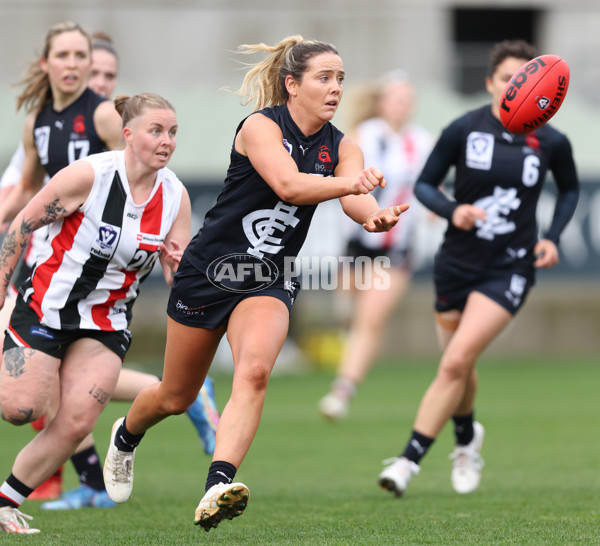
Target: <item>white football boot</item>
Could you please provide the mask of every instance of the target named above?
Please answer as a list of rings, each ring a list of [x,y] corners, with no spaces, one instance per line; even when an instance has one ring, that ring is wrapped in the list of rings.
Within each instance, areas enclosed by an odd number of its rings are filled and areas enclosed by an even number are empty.
[[[484,462],[480,454],[482,448],[484,437],[484,427],[478,422],[473,422],[474,434],[472,441],[466,446],[457,445],[450,457],[453,461],[453,466],[451,474],[451,480],[454,490],[458,493],[464,494],[473,492],[480,486],[481,479]]]
[[[31,520],[34,518],[21,512],[16,508],[9,506],[5,506],[0,509],[0,531],[19,534],[31,534],[40,533],[39,529],[30,528],[26,520]]]
[[[124,418],[120,418],[113,424],[107,455],[105,461],[103,474],[106,489],[110,498],[116,503],[122,503],[128,500],[131,494],[133,487],[133,481],[134,473],[133,469],[135,449],[131,452],[123,451],[118,450],[114,442],[116,433]]]
[[[243,483],[236,482],[229,484],[220,483],[211,487],[205,494],[201,500],[195,512],[195,519],[194,523],[203,527],[207,532],[212,528],[216,528],[219,523],[225,519],[232,519],[242,514],[247,505],[249,497],[249,490]]]
[[[393,492],[398,498],[404,493],[411,479],[414,475],[418,474],[420,470],[420,466],[404,457],[397,457],[384,460],[382,464],[387,465],[379,475],[378,482],[381,487]]]

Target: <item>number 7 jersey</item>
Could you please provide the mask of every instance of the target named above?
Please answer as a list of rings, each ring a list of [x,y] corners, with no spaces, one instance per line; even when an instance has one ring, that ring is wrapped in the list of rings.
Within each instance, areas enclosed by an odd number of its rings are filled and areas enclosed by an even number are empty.
[[[151,271],[159,255],[159,243],[164,242],[178,214],[183,189],[183,185],[172,171],[166,168],[159,170],[150,196],[144,203],[136,204],[132,198],[126,174],[123,151],[112,151],[91,156],[82,160],[91,164],[95,172],[95,179],[88,198],[76,212],[50,225],[48,243],[38,258],[31,277],[20,287],[23,296],[45,325],[57,329],[91,329],[109,331],[126,329],[131,321],[132,306],[139,293],[139,285]]]

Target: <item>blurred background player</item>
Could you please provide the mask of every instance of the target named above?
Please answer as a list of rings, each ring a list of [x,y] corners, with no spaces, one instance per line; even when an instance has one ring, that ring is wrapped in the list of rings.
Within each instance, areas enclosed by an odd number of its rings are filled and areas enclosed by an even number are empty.
[[[349,225],[346,255],[355,259],[362,256],[369,259],[356,275],[363,279],[374,279],[378,273],[373,260],[380,257],[387,257],[391,266],[385,270],[389,277],[389,285],[385,290],[372,281],[364,288],[358,287],[359,281],[350,284],[355,301],[350,314],[351,320],[337,374],[330,391],[319,403],[319,411],[325,417],[332,420],[342,419],[347,415],[351,401],[377,357],[387,322],[406,292],[413,272],[412,251],[417,212],[414,202],[414,184],[431,150],[433,138],[425,129],[411,122],[415,107],[415,90],[405,71],[397,70],[385,75],[376,86],[374,99],[358,97],[361,104],[373,104],[373,108],[350,135],[362,149],[366,164],[375,166],[383,172],[387,182],[386,188],[376,188],[373,193],[382,207],[400,203],[411,203],[411,212],[401,216],[395,229],[382,233],[369,233],[355,224]]]
[[[383,462],[387,465],[379,476],[379,484],[399,496],[404,492],[413,475],[419,472],[419,464],[447,421],[453,420],[456,444],[452,457],[451,483],[457,493],[470,493],[479,487],[483,462],[480,454],[484,437],[484,427],[474,420],[474,403],[477,387],[476,363],[480,354],[502,331],[521,307],[534,283],[536,268],[549,268],[559,263],[558,246],[560,235],[575,211],[579,194],[579,185],[570,143],[566,136],[547,124],[528,134],[510,134],[502,125],[499,118],[499,106],[505,86],[517,69],[535,56],[535,49],[523,40],[498,42],[490,51],[486,89],[491,96],[491,104],[467,113],[444,129],[416,184],[416,196],[425,206],[449,222],[434,264],[436,334],[443,352],[436,376],[421,401],[409,440],[401,456]],[[539,238],[536,220],[536,206],[548,171],[552,172],[558,191],[553,218],[548,231]],[[448,198],[439,188],[451,167],[455,167],[454,199]]]
[[[115,506],[104,490],[101,465],[91,434],[81,444],[71,458],[80,481],[80,486],[61,495],[62,485],[62,468],[29,496],[29,500],[43,500],[60,499],[42,504],[42,509],[64,509],[79,508],[83,506],[102,507]],[[87,82],[87,87],[104,99],[111,97],[116,87],[119,70],[118,55],[109,36],[103,33],[95,33],[92,38],[91,68],[82,71],[81,80]],[[214,449],[215,434],[219,417],[216,405],[212,380],[208,377],[196,401],[186,410],[199,435],[205,452],[210,455]],[[32,234],[31,242],[24,254],[24,259],[12,282],[5,306],[0,312],[0,329],[5,330],[16,299],[18,288],[31,272],[38,254],[47,239],[47,228],[42,227]],[[143,388],[160,380],[157,376],[123,367],[112,400],[132,401]],[[5,198],[20,182],[26,157],[22,141],[2,178],[1,195]],[[70,23],[58,25],[51,30],[44,50],[48,56],[50,50],[48,42],[64,28],[69,29],[75,26]],[[31,424],[40,431],[49,419],[47,415]],[[105,149],[103,145],[90,146],[88,154],[96,153]],[[30,71],[36,76],[38,60],[31,65]],[[71,104],[77,107],[77,96]],[[119,134],[121,121],[117,117]],[[51,89],[54,84],[49,80]]]

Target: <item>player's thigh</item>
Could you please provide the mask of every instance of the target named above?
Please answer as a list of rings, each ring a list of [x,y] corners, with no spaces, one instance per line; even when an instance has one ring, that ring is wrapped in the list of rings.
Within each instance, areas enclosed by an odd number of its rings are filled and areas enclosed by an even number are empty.
[[[63,359],[60,371],[60,380],[61,398],[58,416],[62,412],[67,411],[81,416],[88,415],[92,417],[97,416],[104,407],[111,397],[118,379],[122,364],[120,356],[96,339],[86,338],[80,338],[70,344]]]
[[[279,298],[268,296],[254,296],[242,300],[236,307],[230,317],[227,332],[228,341],[231,347],[236,371],[241,367],[259,367],[262,372],[270,372],[287,336],[289,324],[289,309]]]
[[[15,347],[4,351],[0,373],[0,405],[4,418],[16,424],[29,422],[43,415],[48,408],[57,383],[60,360],[37,350],[25,347]]]
[[[442,351],[444,351],[450,342],[459,325],[462,314],[462,311],[457,309],[441,312],[435,311],[435,328],[439,346]]]
[[[197,394],[201,387],[206,376],[225,330],[225,326],[215,329],[201,328],[182,324],[168,317],[167,322],[167,335],[163,373],[160,388],[166,395],[173,394],[179,394],[187,392]]]
[[[458,327],[447,347],[446,352],[454,352],[468,359],[474,359],[495,339],[511,320],[512,315],[506,308],[482,293],[475,291],[469,294],[464,310],[461,315]]]

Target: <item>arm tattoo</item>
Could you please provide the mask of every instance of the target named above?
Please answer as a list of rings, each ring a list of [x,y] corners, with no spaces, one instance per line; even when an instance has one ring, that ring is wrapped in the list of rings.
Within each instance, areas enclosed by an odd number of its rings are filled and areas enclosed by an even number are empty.
[[[37,229],[33,220],[28,220],[24,218],[19,229],[21,235],[25,237],[28,237],[31,233]],[[26,246],[26,244],[21,244],[22,248]]]
[[[16,234],[14,230],[7,232],[3,242],[2,247],[0,254],[0,267],[4,267],[7,263],[7,260],[11,257],[15,255],[16,251]]]
[[[49,224],[57,220],[57,218],[67,212],[65,208],[59,203],[59,199],[55,199],[54,201],[45,205],[44,210],[44,216],[40,220],[40,224],[43,225]]]

